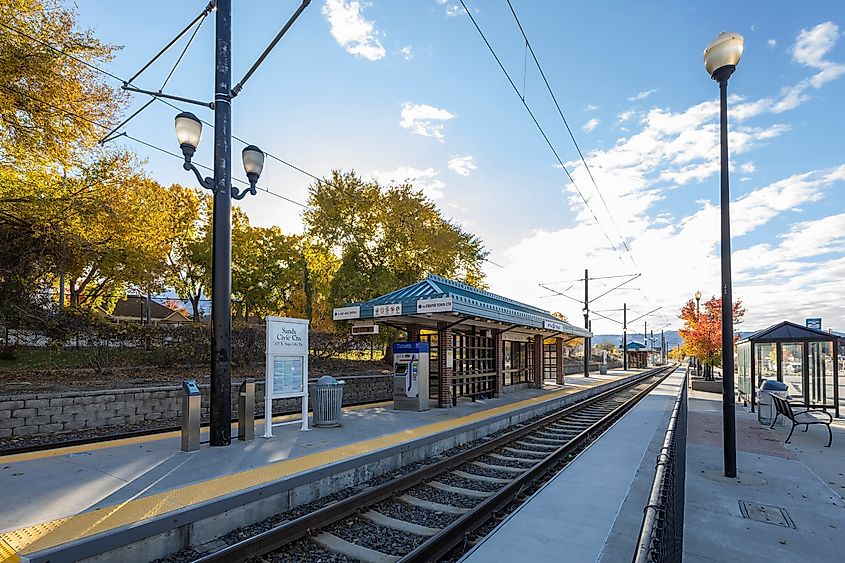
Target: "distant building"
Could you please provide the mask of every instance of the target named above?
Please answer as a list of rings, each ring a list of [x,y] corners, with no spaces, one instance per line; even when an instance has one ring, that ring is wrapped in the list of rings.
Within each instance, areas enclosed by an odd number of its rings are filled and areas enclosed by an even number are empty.
[[[142,296],[129,296],[117,302],[113,311],[105,316],[115,321],[144,323],[147,319],[147,308],[149,303],[149,317],[151,323],[158,323],[171,324],[192,322],[189,318],[182,313],[169,308],[153,300],[148,301],[146,297]]]

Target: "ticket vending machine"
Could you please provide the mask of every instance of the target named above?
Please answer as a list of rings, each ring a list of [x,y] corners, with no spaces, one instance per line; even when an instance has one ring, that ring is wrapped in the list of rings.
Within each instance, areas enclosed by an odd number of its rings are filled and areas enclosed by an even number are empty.
[[[429,409],[429,345],[425,342],[401,342],[393,344],[394,365],[393,374],[393,386],[394,410],[400,410],[424,411]]]

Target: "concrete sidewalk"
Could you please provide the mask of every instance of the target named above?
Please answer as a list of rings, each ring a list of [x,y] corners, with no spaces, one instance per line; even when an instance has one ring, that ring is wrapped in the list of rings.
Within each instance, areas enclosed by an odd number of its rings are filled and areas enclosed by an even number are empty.
[[[690,391],[684,539],[684,560],[688,562],[740,561],[751,562],[845,561],[845,420],[834,422],[832,447],[826,449],[827,433],[822,427],[812,425],[807,433],[796,430],[789,444],[783,444],[789,432],[789,425],[770,430],[758,422],[756,416],[739,405],[736,409],[737,456],[738,475],[736,479],[724,478],[723,467],[721,395]],[[746,506],[746,515],[760,519],[745,517],[740,504],[743,500]]]

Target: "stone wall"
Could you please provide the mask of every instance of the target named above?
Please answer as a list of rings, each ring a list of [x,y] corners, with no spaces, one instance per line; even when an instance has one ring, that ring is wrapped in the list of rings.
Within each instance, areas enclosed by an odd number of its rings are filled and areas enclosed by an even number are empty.
[[[111,426],[117,426],[172,419],[177,426],[181,410],[181,386],[168,386],[66,393],[0,396],[0,438],[73,431]],[[356,404],[388,400],[392,398],[392,380],[389,374],[344,377],[344,405]],[[274,401],[273,415],[300,411],[301,406],[300,399],[283,399]],[[256,416],[264,416],[264,382],[259,380],[256,384]],[[203,421],[207,421],[208,415],[209,385],[201,385]],[[237,415],[238,388],[240,380],[232,384],[233,418]]]

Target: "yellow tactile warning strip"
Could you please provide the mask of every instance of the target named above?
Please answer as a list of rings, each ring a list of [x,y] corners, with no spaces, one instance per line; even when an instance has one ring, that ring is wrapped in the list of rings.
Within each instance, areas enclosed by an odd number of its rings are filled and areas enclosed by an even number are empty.
[[[300,457],[289,459],[179,488],[17,530],[0,534],[0,545],[7,544],[16,554],[30,554],[96,534],[101,533],[226,495],[268,483],[322,466],[389,447],[412,440],[436,434],[512,411],[556,399],[576,391],[574,384],[569,388],[474,413],[450,420],[438,422]],[[607,379],[577,386],[581,389],[608,383]],[[8,559],[0,559],[0,563],[6,563]]]
[[[116,447],[139,444],[172,438],[180,437],[180,430],[162,433],[128,438],[122,438],[101,442],[72,446],[55,448],[48,450],[23,453],[4,456],[0,455],[0,464],[6,464],[66,455],[74,453],[87,452]],[[344,407],[343,411],[351,411],[389,406],[393,401],[384,401],[376,403],[370,403]],[[300,418],[300,413],[295,414],[280,415],[273,418],[274,423]],[[207,434],[209,428],[205,427],[201,430],[201,434]],[[232,429],[236,430],[236,423],[232,423]],[[4,563],[1,558],[0,563]]]

